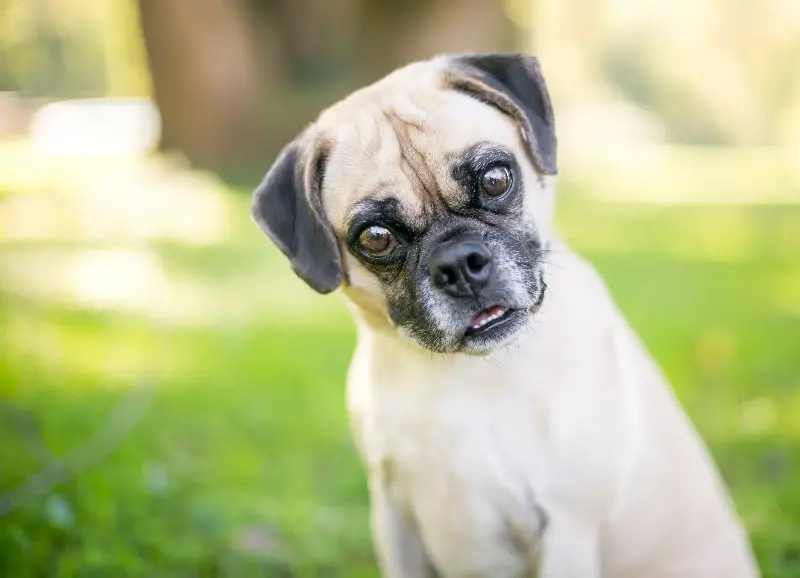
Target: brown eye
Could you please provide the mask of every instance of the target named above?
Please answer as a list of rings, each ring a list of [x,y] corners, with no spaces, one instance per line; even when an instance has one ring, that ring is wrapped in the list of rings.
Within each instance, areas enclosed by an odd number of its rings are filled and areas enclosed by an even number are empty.
[[[496,166],[485,171],[481,177],[481,187],[486,194],[492,197],[498,197],[503,195],[510,189],[512,181],[512,177],[510,169],[505,166]]]
[[[358,242],[361,249],[370,256],[377,257],[382,257],[388,255],[394,248],[396,244],[396,240],[394,236],[388,229],[378,226],[372,226],[363,230],[358,237]]]

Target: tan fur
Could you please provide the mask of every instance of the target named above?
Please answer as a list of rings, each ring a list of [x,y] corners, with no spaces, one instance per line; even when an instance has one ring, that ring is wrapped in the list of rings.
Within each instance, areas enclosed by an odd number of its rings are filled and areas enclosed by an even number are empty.
[[[354,94],[323,113],[305,136],[307,148],[328,147],[321,204],[339,240],[347,282],[342,289],[354,309],[359,341],[348,376],[348,396],[353,432],[369,475],[375,544],[384,575],[390,578],[424,578],[437,572],[444,577],[635,578],[751,578],[758,575],[746,538],[715,467],[652,360],[627,325],[595,271],[559,241],[552,228],[554,178],[536,172],[518,123],[511,116],[451,88],[454,74],[443,58],[409,66]],[[343,241],[354,205],[366,198],[397,197],[409,219],[424,218],[436,207],[459,205],[465,195],[450,173],[454,155],[479,141],[501,143],[521,159],[526,183],[524,213],[553,248],[546,270],[549,289],[540,312],[531,319],[529,330],[512,345],[480,358],[462,354],[433,354],[398,334],[387,313],[381,283],[347,249]]]

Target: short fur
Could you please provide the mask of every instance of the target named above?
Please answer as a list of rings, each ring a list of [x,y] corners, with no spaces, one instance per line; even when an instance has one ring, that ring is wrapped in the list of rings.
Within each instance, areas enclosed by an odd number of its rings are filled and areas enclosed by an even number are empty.
[[[598,274],[559,239],[552,227],[554,176],[557,171],[556,137],[553,111],[538,60],[521,54],[447,55],[404,67],[332,107],[285,149],[256,192],[253,211],[257,222],[291,261],[296,272],[320,293],[340,287],[353,308],[359,339],[348,376],[348,402],[354,436],[368,472],[374,540],[383,574],[390,578],[460,577],[619,578],[751,578],[759,575],[746,536],[714,464],[653,361],[620,314]],[[480,283],[464,276],[435,276],[437,266],[473,246],[491,256]],[[385,227],[398,241],[387,256],[369,255],[359,243],[359,233],[372,226]],[[501,166],[512,176],[507,192],[494,198],[481,185],[486,169]],[[476,318],[496,304],[505,312],[499,323],[477,331]]]

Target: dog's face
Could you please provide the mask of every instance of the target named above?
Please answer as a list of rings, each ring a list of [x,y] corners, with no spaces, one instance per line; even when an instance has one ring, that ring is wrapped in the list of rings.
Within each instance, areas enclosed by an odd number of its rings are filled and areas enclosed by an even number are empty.
[[[511,341],[522,332],[545,296],[544,259],[552,210],[552,176],[557,171],[552,109],[536,59],[519,55],[443,56],[401,69],[325,111],[315,123],[284,150],[255,193],[253,211],[256,221],[292,262],[295,272],[317,291],[327,293],[341,285],[363,320],[375,330],[394,331],[434,352],[485,353]]]

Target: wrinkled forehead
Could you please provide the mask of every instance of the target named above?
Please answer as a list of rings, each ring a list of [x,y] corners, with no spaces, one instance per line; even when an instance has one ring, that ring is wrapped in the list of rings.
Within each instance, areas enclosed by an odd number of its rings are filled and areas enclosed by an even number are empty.
[[[498,146],[512,152],[522,163],[524,152],[519,132],[513,121],[496,109],[464,94],[444,88],[419,87],[419,89],[395,90],[365,98],[334,112],[334,120],[323,118],[321,130],[328,146],[323,185],[323,200],[330,222],[338,232],[342,232],[355,207],[366,199],[397,198],[403,212],[412,217],[423,212],[434,195],[456,204],[465,193],[454,180],[453,170],[476,145]]]

